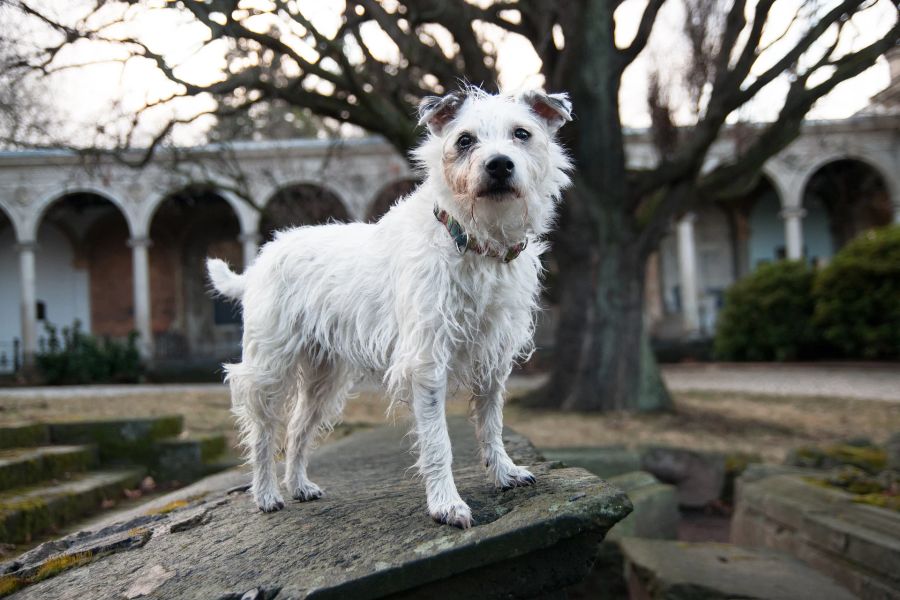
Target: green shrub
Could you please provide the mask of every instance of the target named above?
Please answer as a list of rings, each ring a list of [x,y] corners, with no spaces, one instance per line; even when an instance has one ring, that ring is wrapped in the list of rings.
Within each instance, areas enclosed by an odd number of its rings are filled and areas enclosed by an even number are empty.
[[[864,233],[852,241],[836,254],[830,264],[819,272],[815,279],[813,290],[815,305],[815,324],[824,339],[846,358],[893,359],[900,358],[900,226],[894,225]]]
[[[49,323],[45,326],[47,337],[41,340],[41,347],[36,356],[36,365],[46,383],[53,385],[122,382],[137,382],[141,369],[140,357],[137,348],[137,332],[132,332],[125,343],[106,339],[100,340],[81,331],[81,324],[77,320],[71,328],[63,327],[61,339],[57,328]]]
[[[806,357],[816,342],[812,323],[813,304],[812,297],[813,272],[805,263],[797,261],[782,261],[762,265],[751,274],[736,283],[727,291],[724,307],[718,318],[713,354],[721,360],[782,361]]]

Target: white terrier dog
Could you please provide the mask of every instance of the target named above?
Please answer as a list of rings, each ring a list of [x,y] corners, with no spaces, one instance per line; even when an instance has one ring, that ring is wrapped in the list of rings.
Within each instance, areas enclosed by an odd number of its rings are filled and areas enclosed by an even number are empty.
[[[231,272],[223,260],[208,260],[209,277],[219,294],[242,301],[244,322],[242,363],[225,365],[238,424],[253,470],[252,493],[259,508],[269,513],[285,506],[276,480],[275,453],[285,432],[286,456],[285,485],[295,500],[318,499],[324,492],[307,477],[307,459],[316,436],[339,419],[349,390],[363,375],[381,375],[393,400],[409,401],[414,419],[419,471],[424,478],[429,514],[437,521],[467,529],[472,523],[471,511],[459,495],[451,471],[452,456],[445,415],[447,385],[464,385],[473,391],[473,411],[482,459],[495,486],[505,488],[534,484],[534,475],[508,458],[502,439],[502,409],[505,384],[515,361],[528,356],[532,349],[533,320],[538,306],[543,241],[572,165],[553,137],[560,126],[571,119],[568,97],[529,91],[519,96],[491,95],[476,88],[421,102],[420,121],[430,132],[413,155],[424,171],[424,182],[374,224],[355,223],[300,227],[279,232],[241,276]]]

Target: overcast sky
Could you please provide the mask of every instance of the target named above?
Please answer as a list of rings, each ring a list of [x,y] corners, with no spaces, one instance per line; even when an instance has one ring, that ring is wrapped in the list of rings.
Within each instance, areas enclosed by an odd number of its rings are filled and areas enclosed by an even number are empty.
[[[137,60],[124,65],[110,64],[87,67],[55,76],[52,85],[52,101],[62,113],[72,136],[107,119],[114,104],[118,104],[122,113],[127,114],[144,104],[170,94],[173,87],[149,62]],[[223,64],[224,43],[215,43],[200,50],[208,30],[185,15],[168,9],[146,11],[132,18],[131,30],[156,51],[161,51],[181,65],[180,76],[200,83],[207,83],[218,78]],[[648,48],[624,75],[621,98],[622,119],[628,127],[646,127],[649,123],[645,101],[649,65],[663,65],[663,78],[676,80],[686,53],[681,35],[681,6],[677,0],[669,0],[660,15]],[[865,106],[872,95],[887,86],[889,77],[886,61],[882,58],[876,65],[855,79],[841,85],[815,107],[809,118],[834,119],[848,117]],[[539,86],[544,82],[539,75],[540,62],[525,38],[504,34],[494,38],[498,47],[501,85],[510,90]],[[890,27],[898,15],[891,0],[877,0],[872,7],[855,18],[842,43],[844,49],[863,46]],[[786,87],[784,80],[769,86],[759,98],[742,113],[742,119],[765,120],[775,116]],[[617,13],[617,35],[620,45],[626,45],[634,33],[646,0],[626,0]],[[304,5],[324,31],[336,27],[343,2],[319,0]],[[811,3],[800,0],[777,0],[767,30],[767,37],[774,38],[786,28],[798,5]],[[63,58],[71,62],[88,62],[110,57],[116,51],[95,44],[80,43]],[[57,14],[69,19],[86,0],[42,0],[39,4]],[[186,144],[200,141],[207,122],[180,133],[179,141]],[[30,42],[41,42],[42,36],[38,29],[23,28],[23,35]],[[184,115],[195,112],[202,103],[187,102],[174,109]],[[779,45],[758,60],[760,69],[777,58]],[[390,43],[380,41],[373,35],[373,45],[390,55]],[[149,4],[161,6],[164,0],[158,0]]]

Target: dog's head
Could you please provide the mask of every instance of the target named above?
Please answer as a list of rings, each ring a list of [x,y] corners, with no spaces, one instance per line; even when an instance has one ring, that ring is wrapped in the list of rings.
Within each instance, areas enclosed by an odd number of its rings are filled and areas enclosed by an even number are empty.
[[[519,240],[527,232],[541,234],[548,228],[562,189],[569,181],[566,173],[571,166],[564,152],[555,140],[556,131],[571,118],[571,105],[565,94],[546,94],[540,91],[531,91],[516,95],[489,95],[476,87],[442,97],[430,97],[423,100],[419,108],[420,123],[428,126],[428,136],[415,155],[427,176],[440,189],[442,206],[481,238],[504,244]]]

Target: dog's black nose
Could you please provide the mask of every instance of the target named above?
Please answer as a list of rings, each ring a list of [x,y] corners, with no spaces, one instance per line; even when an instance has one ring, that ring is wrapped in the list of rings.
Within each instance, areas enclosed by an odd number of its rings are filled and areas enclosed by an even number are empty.
[[[493,179],[504,180],[509,178],[512,174],[514,170],[514,163],[507,155],[498,155],[493,157],[486,163],[485,168],[489,175]]]

